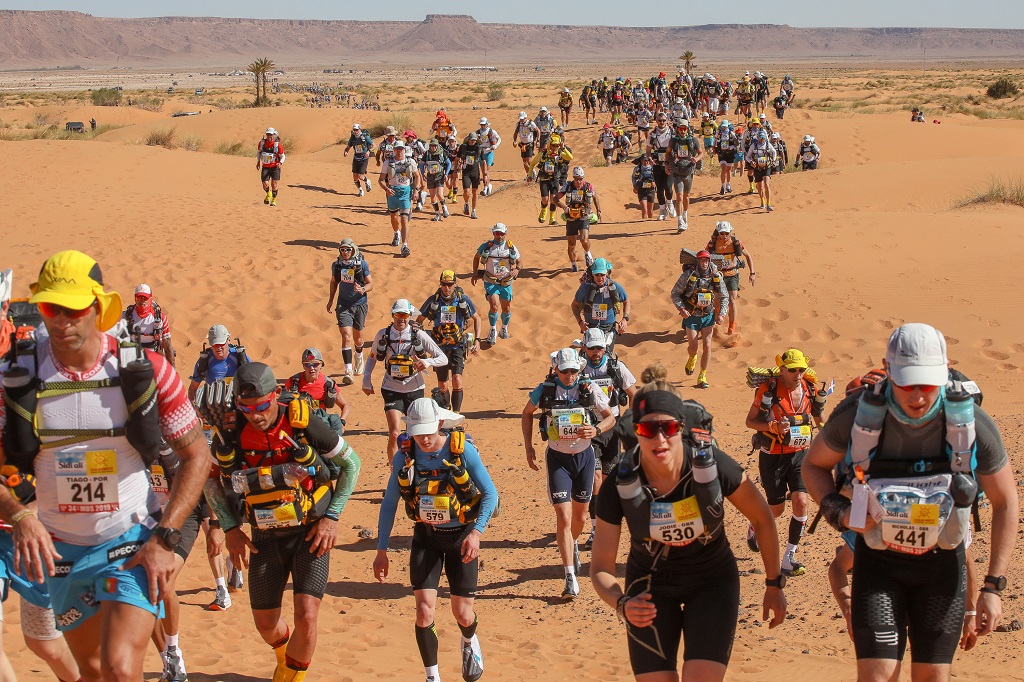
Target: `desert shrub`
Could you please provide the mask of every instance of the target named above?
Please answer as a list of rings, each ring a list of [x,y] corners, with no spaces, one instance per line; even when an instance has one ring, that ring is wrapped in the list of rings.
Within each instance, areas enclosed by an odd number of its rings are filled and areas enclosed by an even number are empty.
[[[92,91],[91,96],[92,104],[96,106],[116,106],[120,104],[122,97],[122,92],[111,88],[103,88]]]
[[[377,138],[383,136],[386,126],[393,126],[400,135],[403,131],[412,127],[411,119],[409,115],[401,112],[390,112],[384,117],[369,125],[367,129],[372,138]]]
[[[989,86],[987,90],[987,94],[990,98],[997,99],[1002,99],[1012,97],[1016,97],[1019,93],[1019,88],[1014,82],[1007,78],[1001,78]]]
[[[133,106],[142,109],[155,112],[160,111],[164,100],[158,96],[147,94],[140,94],[133,98]]]
[[[247,157],[255,155],[254,148],[247,143],[235,140],[230,142],[226,141],[221,141],[214,147],[213,152],[219,154],[239,156]]]
[[[987,187],[980,188],[972,194],[959,200],[953,207],[961,208],[977,204],[994,203],[1004,203],[1024,207],[1024,179],[1018,178],[1014,180],[1001,178],[991,178]]]
[[[145,141],[146,146],[159,146],[171,149],[175,147],[176,128],[162,128],[151,130]]]
[[[487,93],[487,101],[499,101],[503,99],[505,95],[505,89],[500,85],[494,84],[489,87]]]
[[[199,151],[202,146],[202,139],[198,136],[192,134],[181,139],[177,146],[188,151]]]

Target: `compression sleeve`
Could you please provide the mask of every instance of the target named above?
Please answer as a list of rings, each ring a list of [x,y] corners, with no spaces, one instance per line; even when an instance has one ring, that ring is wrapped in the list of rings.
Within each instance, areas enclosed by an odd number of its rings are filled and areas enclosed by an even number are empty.
[[[473,444],[467,442],[463,454],[463,462],[472,480],[480,490],[482,494],[480,510],[474,525],[475,530],[484,533],[497,505],[498,492],[480,456],[479,452]]]
[[[390,476],[381,505],[378,518],[378,538],[377,547],[378,551],[387,550],[400,498],[400,492],[398,480],[398,476],[401,469],[405,464],[405,457],[400,450],[393,459]]]
[[[726,316],[728,310],[729,296],[725,283],[725,277],[719,273],[718,292],[720,313],[720,316]]]
[[[340,467],[341,471],[336,483],[333,495],[327,511],[335,516],[341,514],[355,487],[361,467],[361,461],[353,448],[342,437],[341,441],[342,445],[340,452],[331,457],[331,461]]]

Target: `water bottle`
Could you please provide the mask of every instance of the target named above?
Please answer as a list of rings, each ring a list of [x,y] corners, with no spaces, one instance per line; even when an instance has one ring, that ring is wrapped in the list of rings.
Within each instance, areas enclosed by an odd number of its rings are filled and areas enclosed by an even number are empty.
[[[273,476],[273,469],[269,465],[264,467],[259,467],[257,471],[259,487],[265,491],[274,487]]]
[[[231,485],[235,493],[244,495],[249,493],[249,487],[248,478],[245,471],[234,471],[231,476]]]
[[[886,395],[882,392],[876,392],[872,387],[862,391],[859,400],[851,435],[850,454],[852,463],[867,468],[871,452],[877,445],[880,437],[880,433],[888,410]]]
[[[759,417],[764,420],[768,420],[771,411],[772,403],[772,398],[770,390],[765,392],[761,399],[759,407]]]
[[[316,467],[312,466],[305,466],[292,462],[280,465],[281,469],[282,477],[286,485],[290,487],[294,487],[316,473]]]
[[[811,409],[812,416],[820,418],[822,416],[828,395],[825,389],[826,384],[822,381],[822,387],[815,392]]]
[[[962,455],[970,458],[975,440],[974,402],[970,394],[962,390],[947,391],[944,408],[946,423],[947,442],[955,460]]]

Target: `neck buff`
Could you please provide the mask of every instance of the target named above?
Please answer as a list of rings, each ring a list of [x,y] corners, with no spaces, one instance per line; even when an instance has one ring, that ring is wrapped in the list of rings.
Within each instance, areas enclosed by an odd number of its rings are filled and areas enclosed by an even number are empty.
[[[908,416],[906,414],[895,399],[893,393],[894,389],[891,381],[886,383],[886,397],[888,409],[890,414],[902,423],[915,428],[920,426],[934,419],[942,409],[944,402],[946,387],[941,387],[937,398],[932,406],[924,416],[915,419]]]
[[[137,302],[135,304],[135,311],[140,319],[144,319],[149,316],[154,314],[153,303],[152,297],[150,297],[144,305]]]

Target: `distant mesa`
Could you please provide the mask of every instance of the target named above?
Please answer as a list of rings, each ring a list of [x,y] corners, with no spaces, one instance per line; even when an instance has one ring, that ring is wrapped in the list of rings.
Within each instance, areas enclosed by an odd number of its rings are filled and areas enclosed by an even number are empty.
[[[474,17],[470,15],[456,14],[427,14],[424,23],[428,23],[437,21],[456,22],[468,22],[476,24],[477,23]]]

